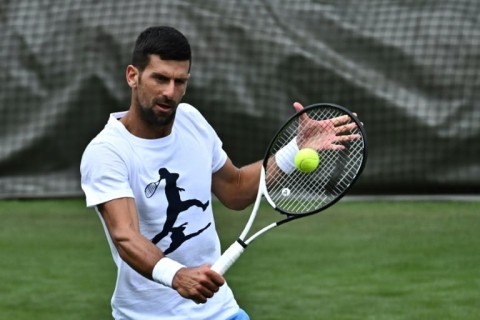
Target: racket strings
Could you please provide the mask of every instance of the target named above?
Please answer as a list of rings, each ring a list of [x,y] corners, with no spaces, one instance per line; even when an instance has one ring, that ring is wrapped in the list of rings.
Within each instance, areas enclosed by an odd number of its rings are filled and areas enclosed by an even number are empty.
[[[364,154],[364,141],[357,123],[349,114],[338,108],[323,106],[319,108],[314,108],[294,118],[284,126],[272,143],[269,152],[273,159],[281,149],[287,147],[294,138],[301,149],[306,139],[299,139],[299,133],[303,126],[307,126],[307,134],[314,145],[319,154],[320,162],[319,166],[312,173],[306,173],[296,170],[285,172],[277,169],[273,163],[268,163],[266,167],[266,187],[270,198],[280,210],[292,214],[304,214],[317,211],[333,202],[347,190],[355,179],[362,166]],[[296,150],[282,154],[282,161],[293,161]]]

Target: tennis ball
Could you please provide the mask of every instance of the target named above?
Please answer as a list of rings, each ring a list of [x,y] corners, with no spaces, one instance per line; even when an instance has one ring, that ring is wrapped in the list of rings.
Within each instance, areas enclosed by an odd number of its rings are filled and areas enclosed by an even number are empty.
[[[318,166],[320,161],[319,156],[317,151],[311,148],[304,148],[300,150],[299,150],[295,156],[294,161],[296,168],[300,171],[304,173],[309,173],[314,171]]]

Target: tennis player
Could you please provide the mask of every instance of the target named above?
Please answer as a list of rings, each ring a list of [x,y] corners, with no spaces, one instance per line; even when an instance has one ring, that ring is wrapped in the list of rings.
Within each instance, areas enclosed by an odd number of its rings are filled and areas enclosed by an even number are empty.
[[[111,114],[105,127],[90,143],[84,152],[81,163],[81,184],[86,196],[87,206],[95,208],[103,224],[118,271],[116,285],[111,301],[114,319],[249,319],[248,315],[239,307],[230,288],[222,276],[209,268],[220,256],[221,250],[212,211],[211,192],[229,209],[243,209],[255,201],[260,174],[261,161],[238,169],[228,157],[217,134],[201,114],[193,106],[180,102],[185,93],[190,75],[191,53],[189,42],[182,33],[171,27],[161,26],[147,28],[137,37],[131,63],[126,69],[126,80],[131,89],[131,104],[128,111]],[[301,105],[297,103],[295,109],[302,109]]]

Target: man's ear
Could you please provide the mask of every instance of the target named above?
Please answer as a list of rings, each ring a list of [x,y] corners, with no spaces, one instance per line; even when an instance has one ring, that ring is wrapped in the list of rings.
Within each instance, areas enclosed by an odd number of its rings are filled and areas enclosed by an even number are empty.
[[[128,85],[132,88],[136,88],[138,84],[139,77],[139,73],[140,74],[138,69],[132,65],[128,65],[126,69],[126,78]]]
[[[188,84],[188,80],[185,86],[184,90],[182,94],[182,98],[184,96],[187,90]],[[188,75],[188,78],[190,78],[190,72]]]

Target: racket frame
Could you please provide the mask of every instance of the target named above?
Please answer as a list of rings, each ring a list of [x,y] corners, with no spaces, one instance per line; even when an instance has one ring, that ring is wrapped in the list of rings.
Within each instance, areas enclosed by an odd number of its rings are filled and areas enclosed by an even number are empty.
[[[357,180],[363,171],[366,163],[368,153],[367,148],[367,139],[366,132],[361,121],[349,110],[342,106],[330,103],[318,103],[305,107],[289,118],[277,132],[270,142],[265,154],[260,173],[259,187],[253,208],[249,218],[242,232],[239,237],[222,255],[213,265],[211,269],[222,275],[228,270],[244,251],[246,247],[261,235],[274,228],[288,222],[314,214],[327,209],[337,202],[347,193]],[[303,114],[320,107],[332,107],[340,110],[351,118],[355,122],[363,140],[363,155],[362,162],[355,176],[346,188],[332,200],[325,205],[311,211],[300,214],[294,214],[281,209],[273,201],[268,193],[266,185],[266,169],[271,156],[271,150],[277,138],[283,131],[289,125]],[[246,238],[255,220],[259,208],[262,201],[263,196],[273,209],[286,216],[286,218],[280,220],[269,224],[256,232],[247,239]]]

